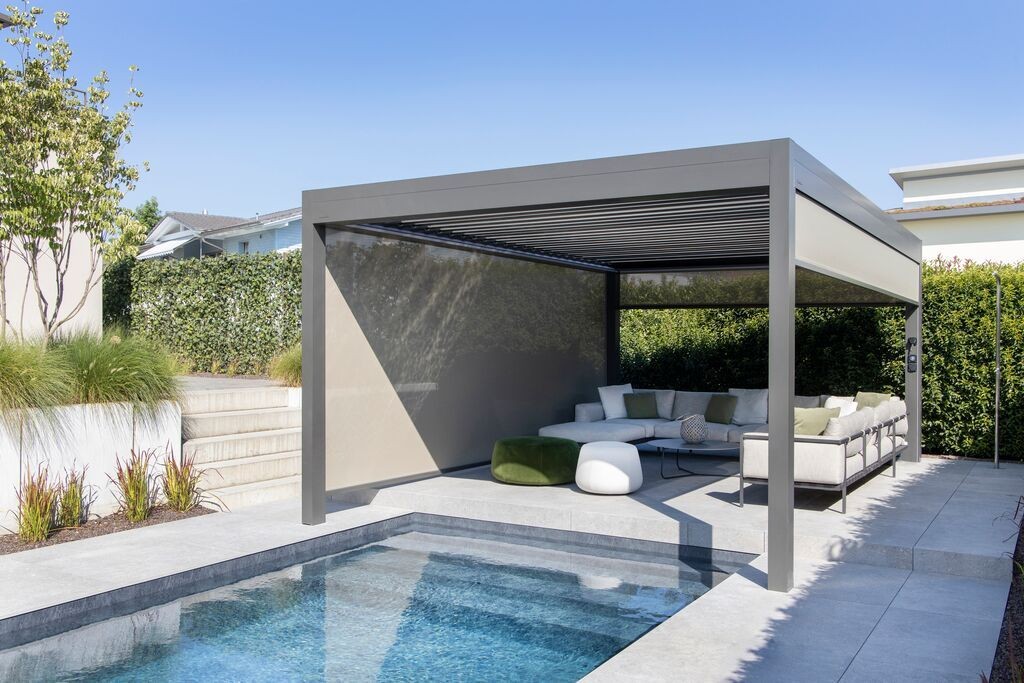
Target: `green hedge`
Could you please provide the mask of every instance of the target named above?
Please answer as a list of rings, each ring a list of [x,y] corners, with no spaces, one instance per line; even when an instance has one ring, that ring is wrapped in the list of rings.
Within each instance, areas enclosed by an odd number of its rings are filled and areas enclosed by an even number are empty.
[[[288,254],[249,255],[175,261],[143,261],[113,272],[105,282],[108,320],[129,321],[132,332],[158,340],[198,371],[263,373],[272,358],[300,339],[301,293],[301,255],[296,251]],[[923,393],[923,443],[929,452],[985,457],[992,453],[994,290],[991,265],[930,264],[924,268]],[[625,379],[641,385],[708,389],[767,386],[768,315],[764,309],[631,310],[622,312],[622,368]],[[892,308],[816,308],[797,310],[797,392],[849,394],[863,388],[903,392],[903,311]],[[1002,454],[1008,458],[1024,458],[1024,356],[1021,349],[1024,332],[1024,265],[999,267],[1004,285],[1003,348],[1004,369],[1001,432]],[[108,283],[126,281],[126,271],[132,279],[130,305]]]
[[[274,356],[300,339],[301,307],[301,251],[283,254],[229,255],[200,259],[138,261],[131,273],[130,329],[133,333],[160,341],[195,371],[262,373]]]
[[[992,266],[931,263],[923,269],[923,440],[926,451],[988,458],[993,450],[994,360],[994,315],[995,289]],[[622,367],[624,379],[641,385],[715,389],[767,386],[768,318],[765,309],[701,310],[628,310],[622,316]],[[878,389],[903,393],[903,311],[892,308],[815,309],[797,310],[796,389],[799,394],[850,394],[860,389]],[[1024,309],[1024,265],[998,267],[1003,281],[1003,396],[1001,404],[1001,454],[1008,458],[1024,458],[1024,416],[1022,412]]]

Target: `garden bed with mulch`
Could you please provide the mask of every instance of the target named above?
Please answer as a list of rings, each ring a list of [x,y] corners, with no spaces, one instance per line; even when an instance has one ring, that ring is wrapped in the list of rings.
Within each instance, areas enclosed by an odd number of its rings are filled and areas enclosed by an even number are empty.
[[[1024,671],[1024,578],[1017,569],[1024,564],[1024,533],[1019,533],[1014,553],[1014,561],[1013,578],[1010,589],[990,679],[991,683],[1015,683],[1022,680],[1021,676]]]
[[[122,513],[116,513],[103,517],[92,519],[79,527],[55,531],[47,540],[39,543],[24,543],[15,533],[0,535],[0,555],[8,554],[123,531],[208,514],[216,511],[198,506],[186,512],[180,512],[163,505],[153,507],[149,518],[140,522],[129,522]]]

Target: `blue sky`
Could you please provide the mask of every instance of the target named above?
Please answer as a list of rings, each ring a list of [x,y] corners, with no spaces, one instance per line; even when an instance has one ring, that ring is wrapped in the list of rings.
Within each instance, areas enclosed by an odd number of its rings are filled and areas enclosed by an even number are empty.
[[[1024,58],[1019,31],[1024,22],[1024,2],[716,2],[389,2],[267,2],[67,0],[44,8],[69,10],[76,71],[82,76],[106,67],[123,88],[131,62],[140,66],[137,82],[146,95],[128,157],[152,164],[128,205],[156,194],[162,208],[248,216],[298,205],[302,189],[474,170],[790,136],[884,208],[898,205],[901,194],[886,172],[895,166],[1024,152]]]

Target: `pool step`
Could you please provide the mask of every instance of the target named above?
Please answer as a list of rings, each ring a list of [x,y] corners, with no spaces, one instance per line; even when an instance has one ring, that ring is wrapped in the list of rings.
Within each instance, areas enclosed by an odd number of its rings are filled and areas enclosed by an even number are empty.
[[[228,510],[236,510],[249,506],[289,499],[298,499],[301,494],[301,479],[299,475],[285,477],[231,486],[210,489],[206,492],[211,500],[205,506],[217,509],[219,503]]]
[[[301,408],[284,406],[277,407],[187,414],[183,416],[183,432],[188,439],[216,436],[222,436],[301,427]]]

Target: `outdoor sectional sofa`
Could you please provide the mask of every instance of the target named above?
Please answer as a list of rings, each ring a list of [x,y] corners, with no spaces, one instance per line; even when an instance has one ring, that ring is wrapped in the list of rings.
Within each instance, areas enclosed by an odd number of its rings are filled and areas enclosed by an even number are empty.
[[[896,473],[896,459],[907,447],[906,436],[908,432],[907,407],[904,401],[895,397],[874,407],[864,407],[843,417],[831,418],[824,434],[820,436],[796,436],[794,440],[794,479],[796,488],[842,491],[842,513],[846,512],[847,488],[857,481],[891,463],[893,477]],[[739,502],[742,507],[745,486],[750,483],[768,484],[768,433],[755,431],[743,434],[740,455],[740,479]]]
[[[575,421],[542,427],[538,433],[542,436],[566,438],[582,444],[599,441],[638,442],[655,438],[680,438],[680,418],[695,414],[704,415],[713,394],[718,392],[630,389],[634,393],[655,393],[659,417],[640,419],[621,417],[607,418],[602,402],[583,403],[575,405]],[[733,442],[739,444],[744,433],[761,431],[767,428],[767,390],[737,390],[730,391],[745,394],[746,403],[751,403],[735,413],[734,422],[727,424],[707,422],[708,440]]]

